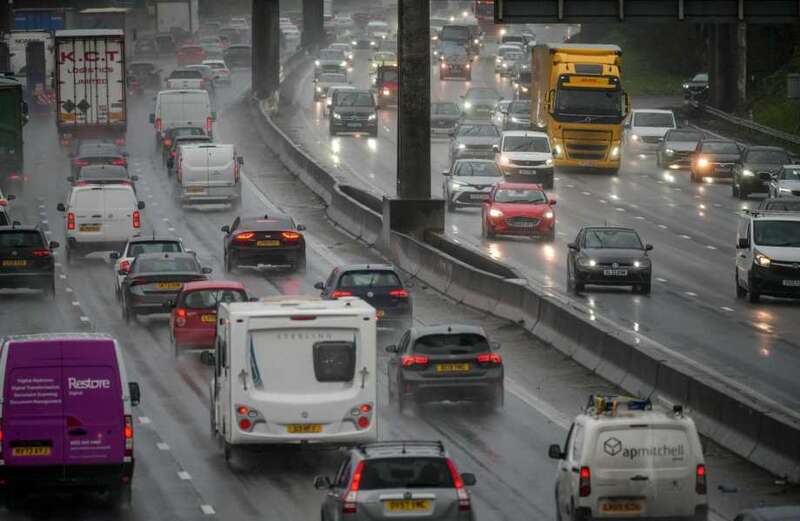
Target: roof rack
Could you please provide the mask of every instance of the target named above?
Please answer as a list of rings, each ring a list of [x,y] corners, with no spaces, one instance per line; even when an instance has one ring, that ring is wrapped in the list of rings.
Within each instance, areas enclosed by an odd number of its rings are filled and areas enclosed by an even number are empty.
[[[406,448],[421,447],[429,447],[437,449],[443,454],[445,453],[445,449],[441,440],[432,441],[412,440],[397,440],[395,441],[380,441],[363,444],[357,446],[358,450],[365,454],[368,449],[386,447],[400,447],[403,454],[406,454]]]
[[[591,394],[586,407],[587,414],[592,414],[598,416],[604,414],[612,416],[616,416],[617,412],[622,408],[628,411],[648,411],[653,409],[652,402],[648,399],[642,399],[634,397],[611,395]]]

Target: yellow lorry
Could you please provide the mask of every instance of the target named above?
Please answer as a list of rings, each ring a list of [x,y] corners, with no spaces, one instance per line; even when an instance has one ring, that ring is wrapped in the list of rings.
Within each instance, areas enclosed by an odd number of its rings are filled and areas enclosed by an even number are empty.
[[[551,141],[555,166],[589,168],[615,173],[619,170],[622,148],[623,121],[626,117],[630,107],[629,98],[622,88],[621,75],[621,49],[615,45],[583,44],[542,44],[534,47],[532,55],[531,121],[540,128],[546,128]]]

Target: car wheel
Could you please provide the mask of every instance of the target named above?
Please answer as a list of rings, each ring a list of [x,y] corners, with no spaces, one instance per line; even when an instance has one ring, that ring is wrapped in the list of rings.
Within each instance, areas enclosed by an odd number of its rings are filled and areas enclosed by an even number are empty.
[[[232,445],[223,440],[223,456],[226,463],[230,463],[231,460],[233,456],[234,449]]]
[[[404,393],[400,391],[400,384],[399,381],[396,385],[397,389],[396,388],[395,403],[399,414],[402,414],[406,408],[407,399]]]
[[[556,233],[555,226],[554,224],[550,231],[545,235],[545,239],[547,242],[551,242],[555,241]]]
[[[371,137],[377,137],[378,135],[378,129],[376,128],[370,132]]]
[[[690,181],[693,183],[700,183],[701,181],[701,179],[696,175],[694,171],[693,170],[690,174]]]
[[[126,324],[129,324],[131,321],[131,315],[130,311],[128,307],[127,300],[123,298],[122,311],[122,316]]]
[[[504,387],[501,383],[492,393],[490,399],[490,405],[493,410],[498,410],[504,408]]]
[[[659,168],[663,168],[663,163],[661,158],[661,154],[662,153],[658,152],[656,154],[656,166]]]
[[[736,294],[737,298],[743,298],[746,296],[747,292],[741,285],[738,278],[738,271],[739,270],[735,271],[735,278]]]
[[[739,189],[736,183],[735,178],[732,182],[731,186],[732,188],[732,196],[735,197],[739,197]]]
[[[562,517],[560,507],[560,499],[558,491],[558,483],[556,483],[555,490],[555,499],[556,517],[556,521],[562,521]]]
[[[553,189],[554,187],[554,179],[551,175],[543,184],[545,189]]]
[[[455,203],[452,202],[448,196],[447,203],[447,211],[451,212],[455,212],[456,211],[456,207]]]
[[[49,296],[54,301],[56,297],[56,293],[55,280],[53,280],[50,285],[48,290]]]

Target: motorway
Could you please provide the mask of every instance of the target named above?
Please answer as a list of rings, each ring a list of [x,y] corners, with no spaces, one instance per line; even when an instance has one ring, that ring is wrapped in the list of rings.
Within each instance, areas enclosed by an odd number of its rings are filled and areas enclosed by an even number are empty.
[[[738,211],[758,204],[756,198],[744,203],[732,197],[729,182],[695,185],[689,182],[688,172],[657,169],[654,157],[626,157],[618,177],[556,170],[556,185],[552,194],[557,200],[557,241],[547,244],[524,238],[482,239],[479,209],[460,209],[446,215],[446,233],[520,269],[530,282],[614,322],[632,334],[648,338],[771,399],[795,410],[800,406],[800,383],[795,372],[800,363],[800,324],[796,302],[766,299],[756,306],[736,299],[734,288],[734,245]],[[377,139],[355,136],[330,137],[320,103],[312,103],[311,66],[288,79],[298,84],[284,90],[293,92],[276,121],[293,139],[345,182],[355,184],[380,194],[395,195],[396,182],[396,108],[380,111],[380,132]],[[605,223],[635,227],[646,242],[653,244],[653,293],[649,296],[635,295],[627,289],[592,288],[577,297],[566,291],[566,249],[581,226]],[[473,81],[441,81],[432,67],[431,100],[458,101],[470,86],[493,86],[507,98],[512,97],[509,81],[493,74],[493,43],[486,44],[480,62],[473,65]],[[431,147],[432,176],[431,185],[433,196],[442,196],[443,171],[448,169],[448,139],[433,139]],[[368,51],[357,51],[353,83],[368,87]],[[633,98],[634,107],[657,108],[674,106],[682,100],[669,98]],[[540,41],[561,41],[564,32],[555,27],[536,30]]]

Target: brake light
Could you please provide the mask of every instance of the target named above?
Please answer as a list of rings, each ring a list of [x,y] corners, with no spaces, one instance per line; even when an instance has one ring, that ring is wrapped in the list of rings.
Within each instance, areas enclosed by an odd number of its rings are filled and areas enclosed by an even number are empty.
[[[696,493],[699,494],[704,495],[707,493],[706,478],[706,469],[704,464],[698,464],[696,468]]]
[[[343,290],[335,290],[329,295],[334,299],[342,297],[351,296],[353,295],[351,291]]]
[[[113,142],[117,145],[121,145],[120,146],[125,144],[125,139],[123,138],[118,138]]]
[[[163,145],[166,147],[168,147],[172,146],[173,141],[169,138],[167,138],[163,140]]]
[[[0,206],[6,206],[8,205],[8,201],[5,199],[0,199]]]
[[[119,270],[122,271],[128,272],[130,268],[130,262],[127,260],[122,260],[119,266]]]
[[[363,430],[369,427],[370,421],[369,417],[365,416],[362,416],[358,418],[357,423],[358,427]]]
[[[206,130],[210,133],[211,133],[213,121],[213,118],[209,116],[206,120]]]
[[[127,164],[126,160],[122,159],[114,159],[112,162],[113,165],[120,166],[124,166]]]
[[[448,458],[447,461],[448,467],[450,471],[457,494],[458,500],[458,507],[459,511],[471,511],[471,502],[469,494],[465,488],[463,480],[452,460]]]
[[[176,153],[175,151],[171,151],[170,153],[170,157],[176,157]]]
[[[124,420],[124,424],[123,431],[125,443],[125,457],[132,457],[133,453],[134,433],[133,425],[132,416],[128,415],[125,415]]]
[[[282,232],[281,234],[284,239],[290,241],[294,241],[298,240],[302,237],[300,233],[294,232]]]
[[[357,494],[360,486],[360,482],[364,468],[364,462],[362,461],[358,463],[354,472],[351,484],[344,496],[342,504],[342,514],[355,514],[357,511]]]
[[[12,171],[9,176],[9,179],[12,180],[18,180],[23,178],[23,176],[18,172],[16,172]]]
[[[417,366],[424,367],[429,364],[429,357],[422,355],[404,355],[401,360],[402,366],[407,368]]]
[[[76,226],[75,215],[72,211],[67,214],[67,229],[70,230],[75,230]]]
[[[317,317],[313,315],[294,315],[290,317],[290,320],[297,321],[307,321],[316,320]]]
[[[579,475],[579,497],[586,497],[590,496],[591,492],[591,473],[589,467],[584,466],[580,468]]]
[[[32,255],[35,257],[48,257],[52,254],[51,253],[49,249],[36,249],[32,251]]]
[[[161,118],[157,118],[155,121],[155,125],[156,129],[160,131],[162,128],[162,122]]]
[[[175,323],[177,327],[181,327],[185,326],[186,322],[187,312],[185,308],[177,308],[175,312],[176,319]]]
[[[132,220],[133,228],[137,228],[136,229],[140,228],[141,224],[140,216],[140,212],[138,210],[133,212],[132,216]]]
[[[73,159],[72,161],[72,165],[80,167],[87,166],[89,165],[89,161],[81,159]]]
[[[495,353],[485,353],[477,355],[477,362],[483,364],[491,364],[502,365],[502,358],[499,354]]]
[[[238,183],[239,182],[240,172],[240,168],[238,163],[235,163],[234,166],[234,179],[235,183]]]
[[[241,430],[245,431],[249,431],[252,426],[252,422],[248,419],[244,418],[239,421],[239,426]]]
[[[252,240],[255,236],[255,232],[244,232],[237,234],[234,238],[234,240],[239,241],[248,241]]]
[[[390,94],[390,90],[388,88],[384,88],[383,91],[383,95],[385,96],[389,96]]]
[[[398,298],[408,298],[409,295],[406,289],[396,289],[394,290],[390,290],[389,293],[390,296]]]

